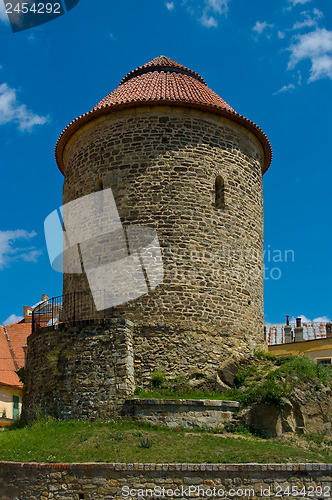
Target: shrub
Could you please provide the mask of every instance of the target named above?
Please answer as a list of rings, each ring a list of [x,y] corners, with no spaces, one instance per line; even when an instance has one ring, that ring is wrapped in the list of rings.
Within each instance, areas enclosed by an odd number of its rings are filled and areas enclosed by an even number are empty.
[[[151,386],[154,388],[161,388],[164,383],[165,379],[165,375],[164,373],[160,371],[156,371],[151,374]]]
[[[263,360],[267,360],[276,361],[277,359],[277,357],[265,351],[258,349],[259,350],[255,350],[254,353],[255,358]]]
[[[124,434],[120,432],[116,432],[113,437],[116,441],[122,441],[124,438]]]
[[[307,356],[295,356],[291,358],[286,360],[285,360],[283,364],[278,368],[277,372],[279,376],[287,377],[288,376],[296,376],[301,380],[305,382],[313,382],[318,379],[319,380],[326,385],[329,385],[332,381],[332,368],[326,365],[317,364]]]
[[[256,392],[258,401],[265,403],[274,404],[277,406],[282,406],[284,403],[284,399],[289,395],[291,391],[291,387],[276,378],[275,374],[270,374],[266,379],[262,385],[257,387]]]
[[[140,441],[140,447],[145,448],[151,448],[152,446],[152,442],[149,438],[148,436],[145,440],[143,437]]]
[[[24,384],[25,382],[25,371],[24,367],[22,367],[16,372],[18,376],[20,381]]]
[[[234,379],[234,383],[236,387],[239,387],[246,384],[247,379],[253,375],[257,371],[257,367],[255,365],[251,364],[246,366],[241,366],[236,374],[235,373]]]

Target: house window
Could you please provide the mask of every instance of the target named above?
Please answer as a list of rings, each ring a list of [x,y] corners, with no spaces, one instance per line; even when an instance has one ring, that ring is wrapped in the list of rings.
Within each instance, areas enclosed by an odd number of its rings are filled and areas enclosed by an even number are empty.
[[[215,206],[217,209],[221,209],[225,208],[225,188],[224,181],[222,177],[223,176],[217,176],[215,182]]]
[[[317,362],[317,364],[331,365],[332,363],[332,359],[330,358],[321,358],[319,359],[318,357]]]
[[[13,419],[15,420],[19,418],[19,397],[14,395],[13,398]]]

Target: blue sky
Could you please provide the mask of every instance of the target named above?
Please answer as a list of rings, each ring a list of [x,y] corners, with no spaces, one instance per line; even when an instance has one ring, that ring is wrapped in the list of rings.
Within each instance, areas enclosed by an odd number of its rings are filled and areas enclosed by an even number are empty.
[[[54,146],[61,131],[70,121],[88,110],[118,85],[123,76],[133,69],[159,55],[165,55],[198,72],[212,89],[228,102],[236,111],[257,123],[270,139],[274,155],[272,165],[264,177],[265,221],[265,316],[267,322],[282,322],[286,314],[293,316],[303,315],[310,320],[331,316],[331,217],[332,151],[331,147],[332,83],[332,2],[328,0],[252,0],[156,0],[98,1],[81,0],[75,8],[60,18],[36,28],[12,34],[1,3],[0,16],[0,162],[2,175],[0,241],[0,324],[12,315],[21,316],[22,306],[39,302],[41,292],[53,296],[62,294],[62,277],[50,268],[43,232],[44,218],[61,204],[63,178],[54,161]]]

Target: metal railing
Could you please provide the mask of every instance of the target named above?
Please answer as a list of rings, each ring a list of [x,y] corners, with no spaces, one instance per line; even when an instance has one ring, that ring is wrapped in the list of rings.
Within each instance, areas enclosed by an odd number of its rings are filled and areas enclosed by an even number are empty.
[[[99,295],[99,299],[106,303],[105,296],[108,295],[106,291],[94,291],[92,296],[91,291],[81,291],[51,298],[37,305],[32,312],[32,334],[44,327],[53,327],[62,323],[69,324],[73,324],[84,321],[102,320],[112,317],[113,311],[111,308],[97,311],[93,296]]]
[[[331,336],[331,323],[327,322],[311,322],[307,323],[302,323],[301,327],[303,327],[303,340],[318,340],[332,337]],[[288,325],[285,323],[277,323],[273,324],[269,324],[265,325],[265,339],[268,345],[272,346],[273,345],[282,344],[286,343],[284,328]],[[291,323],[292,331],[292,342],[295,342],[294,329],[297,324]]]

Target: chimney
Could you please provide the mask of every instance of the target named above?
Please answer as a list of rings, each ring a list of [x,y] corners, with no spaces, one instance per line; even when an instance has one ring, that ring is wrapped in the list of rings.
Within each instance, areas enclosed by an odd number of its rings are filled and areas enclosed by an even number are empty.
[[[292,328],[289,323],[289,315],[286,315],[286,325],[284,328],[284,335],[285,343],[291,343],[293,340]]]
[[[326,326],[326,338],[332,338],[332,323],[327,323]]]
[[[297,318],[296,319],[296,326],[294,329],[295,338],[295,342],[299,342],[303,341],[303,328],[301,325],[301,318],[299,317]]]
[[[49,300],[49,296],[45,294],[41,294],[41,300],[44,301],[48,301]]]
[[[23,307],[23,311],[24,321],[27,322],[31,322],[32,320],[32,308],[29,306],[25,306]]]
[[[27,358],[27,351],[28,347],[29,346],[26,345],[22,346],[22,347],[24,354],[24,368],[26,368]]]

